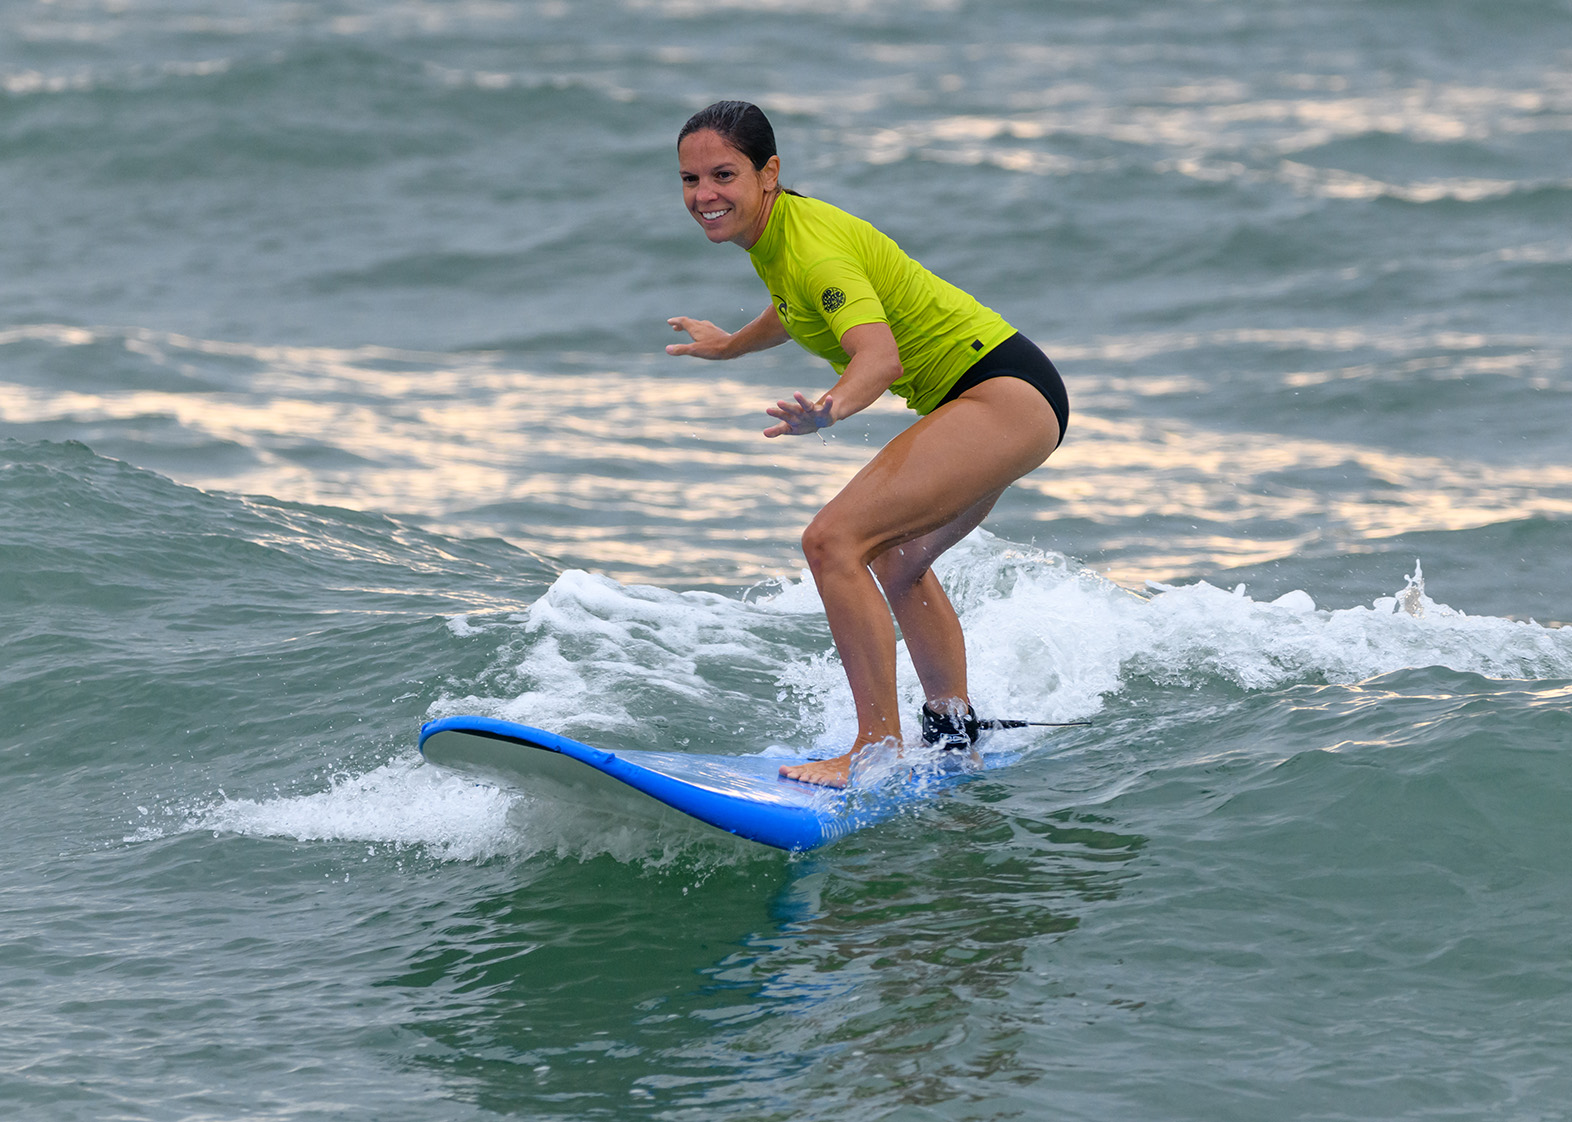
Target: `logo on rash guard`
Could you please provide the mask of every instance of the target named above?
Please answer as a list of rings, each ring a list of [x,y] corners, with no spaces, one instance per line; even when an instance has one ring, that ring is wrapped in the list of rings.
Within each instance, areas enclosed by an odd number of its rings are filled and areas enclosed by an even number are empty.
[[[783,322],[788,321],[788,305],[785,299],[772,294],[779,319]]]
[[[844,291],[836,287],[828,287],[821,293],[821,304],[826,314],[832,313],[843,307],[847,299]]]

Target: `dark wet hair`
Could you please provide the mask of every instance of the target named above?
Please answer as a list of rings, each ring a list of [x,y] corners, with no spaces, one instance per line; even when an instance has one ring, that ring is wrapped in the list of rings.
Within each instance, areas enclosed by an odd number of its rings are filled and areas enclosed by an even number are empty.
[[[680,131],[677,140],[678,146],[689,134],[711,129],[749,160],[755,171],[762,170],[770,158],[777,155],[775,135],[769,120],[755,104],[739,100],[724,100],[712,104],[691,116]]]
[[[770,158],[778,155],[774,131],[766,115],[754,104],[738,100],[723,100],[710,105],[691,116],[679,132],[677,140],[679,148],[684,138],[697,131],[712,130],[749,160],[755,171],[761,171]],[[779,189],[786,194],[801,197],[798,191],[783,186]]]

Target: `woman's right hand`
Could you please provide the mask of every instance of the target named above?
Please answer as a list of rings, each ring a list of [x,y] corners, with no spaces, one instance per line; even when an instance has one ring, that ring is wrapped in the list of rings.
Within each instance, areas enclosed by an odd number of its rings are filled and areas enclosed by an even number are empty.
[[[687,356],[714,360],[728,357],[727,348],[733,338],[732,334],[706,320],[698,320],[678,315],[667,320],[675,331],[689,334],[693,342],[670,344],[665,348],[668,355]]]
[[[735,333],[730,333],[709,321],[682,316],[668,318],[673,331],[689,333],[693,342],[667,345],[666,352],[670,355],[684,355],[707,359],[730,359],[779,345],[790,337],[780,322],[774,306],[770,305],[751,322]]]

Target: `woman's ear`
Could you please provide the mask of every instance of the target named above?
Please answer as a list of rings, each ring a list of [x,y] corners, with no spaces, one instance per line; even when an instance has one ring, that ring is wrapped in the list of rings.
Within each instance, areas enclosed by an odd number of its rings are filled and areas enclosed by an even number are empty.
[[[778,155],[772,155],[766,162],[760,172],[766,192],[773,192],[779,185],[780,160]]]

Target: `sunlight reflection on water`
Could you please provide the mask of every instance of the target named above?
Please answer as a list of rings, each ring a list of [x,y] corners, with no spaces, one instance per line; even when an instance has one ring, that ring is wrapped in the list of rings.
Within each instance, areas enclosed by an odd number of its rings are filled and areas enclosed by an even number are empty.
[[[580,355],[557,371],[525,370],[500,353],[437,354],[374,348],[256,347],[147,332],[37,326],[7,332],[0,345],[44,345],[89,367],[132,362],[145,388],[112,389],[84,374],[78,389],[0,384],[0,421],[50,435],[92,433],[101,449],[135,448],[138,460],[196,486],[405,515],[459,536],[493,535],[618,577],[659,583],[750,582],[798,571],[797,536],[809,518],[911,414],[888,398],[825,441],[766,441],[761,435],[766,389],[691,366],[609,370]],[[1150,417],[1134,404],[1149,395],[1186,395],[1193,375],[1127,373],[1127,364],[1209,346],[1287,348],[1342,358],[1358,348],[1398,356],[1441,349],[1522,378],[1521,362],[1486,351],[1524,350],[1522,340],[1342,331],[1128,337],[1060,348],[1072,362],[1084,362],[1071,438],[1048,466],[1023,480],[998,515],[1056,544],[1053,525],[1067,519],[1100,527],[1115,579],[1167,579],[1204,568],[1271,561],[1326,537],[1369,540],[1418,531],[1472,528],[1517,518],[1572,516],[1572,467],[1488,464],[1437,454],[1393,451],[1348,440],[1214,430],[1192,421]],[[1289,383],[1371,377],[1374,366],[1284,376]]]

